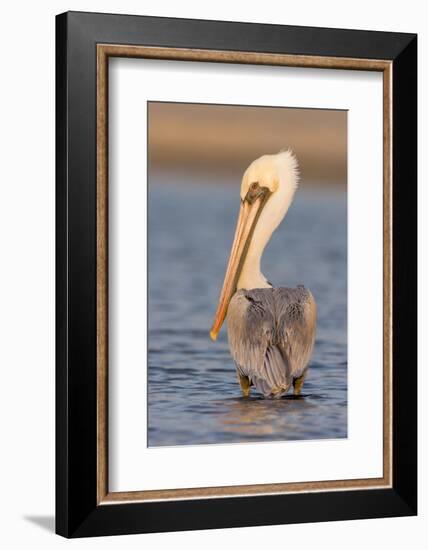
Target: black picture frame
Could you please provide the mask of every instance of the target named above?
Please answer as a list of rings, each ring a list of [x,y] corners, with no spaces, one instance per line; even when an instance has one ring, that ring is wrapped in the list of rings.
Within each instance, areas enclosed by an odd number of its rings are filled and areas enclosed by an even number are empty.
[[[57,16],[56,25],[56,533],[66,537],[76,537],[294,523],[415,515],[417,511],[417,329],[417,53],[417,35],[410,34],[134,16],[69,12]],[[391,488],[332,491],[223,498],[97,504],[97,467],[96,276],[97,268],[96,245],[97,230],[96,219],[97,124],[96,115],[96,47],[99,43],[320,56],[392,61],[392,213],[393,217],[392,236],[392,324],[393,480]]]

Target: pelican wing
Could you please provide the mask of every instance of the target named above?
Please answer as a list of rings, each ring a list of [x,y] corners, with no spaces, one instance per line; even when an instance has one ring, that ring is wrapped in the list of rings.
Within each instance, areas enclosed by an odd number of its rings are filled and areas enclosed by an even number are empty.
[[[234,294],[229,306],[227,318],[229,343],[232,355],[238,371],[241,376],[247,376],[252,384],[265,396],[280,395],[288,390],[292,382],[289,366],[278,345],[276,335],[275,299],[272,289],[254,289],[249,291],[241,290]]]
[[[227,316],[230,349],[239,374],[248,378],[264,396],[280,396],[288,390],[293,380],[304,372],[313,346],[315,330],[315,316],[311,316],[311,308],[315,303],[310,292],[302,287],[295,289],[267,289],[239,290],[233,297],[230,303]]]
[[[286,357],[293,379],[301,377],[305,371],[313,349],[315,339],[316,325],[316,303],[310,291],[301,285],[296,288],[279,288],[275,289],[276,301],[275,299],[278,344],[284,357]]]

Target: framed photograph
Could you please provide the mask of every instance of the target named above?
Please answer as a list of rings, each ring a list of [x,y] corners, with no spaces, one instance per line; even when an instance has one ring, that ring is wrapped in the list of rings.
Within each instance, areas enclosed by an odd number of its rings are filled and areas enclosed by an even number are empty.
[[[56,17],[57,338],[56,403],[56,523],[58,535],[74,537],[415,515],[417,510],[416,249],[416,138],[417,36],[410,34],[69,12]]]

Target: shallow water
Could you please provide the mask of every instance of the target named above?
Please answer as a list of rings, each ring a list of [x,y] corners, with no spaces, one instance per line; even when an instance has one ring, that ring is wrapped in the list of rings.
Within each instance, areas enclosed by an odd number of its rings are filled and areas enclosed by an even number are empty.
[[[347,437],[347,406],[346,215],[346,194],[333,188],[299,190],[285,220],[275,233],[265,252],[262,263],[262,272],[276,286],[295,286],[302,283],[312,290],[318,305],[318,325],[316,343],[301,398],[296,399],[290,394],[279,400],[261,399],[253,389],[252,397],[242,399],[233,361],[228,350],[226,326],[222,329],[217,342],[211,342],[209,335],[233,235],[239,203],[237,186],[161,184],[150,184],[149,195],[149,384],[148,396],[149,446],[334,438]]]

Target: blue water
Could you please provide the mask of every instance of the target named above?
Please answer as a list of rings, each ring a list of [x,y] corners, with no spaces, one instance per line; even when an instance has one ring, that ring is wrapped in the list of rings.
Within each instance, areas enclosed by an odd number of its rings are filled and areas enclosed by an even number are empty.
[[[292,286],[303,284],[311,289],[318,306],[318,323],[316,344],[301,398],[295,400],[290,394],[279,400],[264,400],[252,392],[253,397],[243,399],[236,377],[234,364],[229,353],[225,324],[216,343],[211,341],[209,335],[233,235],[239,203],[239,188],[235,186],[161,183],[149,186],[149,307],[148,446],[181,445],[259,441],[342,438],[347,436],[347,267],[346,192],[329,188],[299,190],[285,220],[275,233],[265,252],[262,263],[262,272],[276,286]]]

